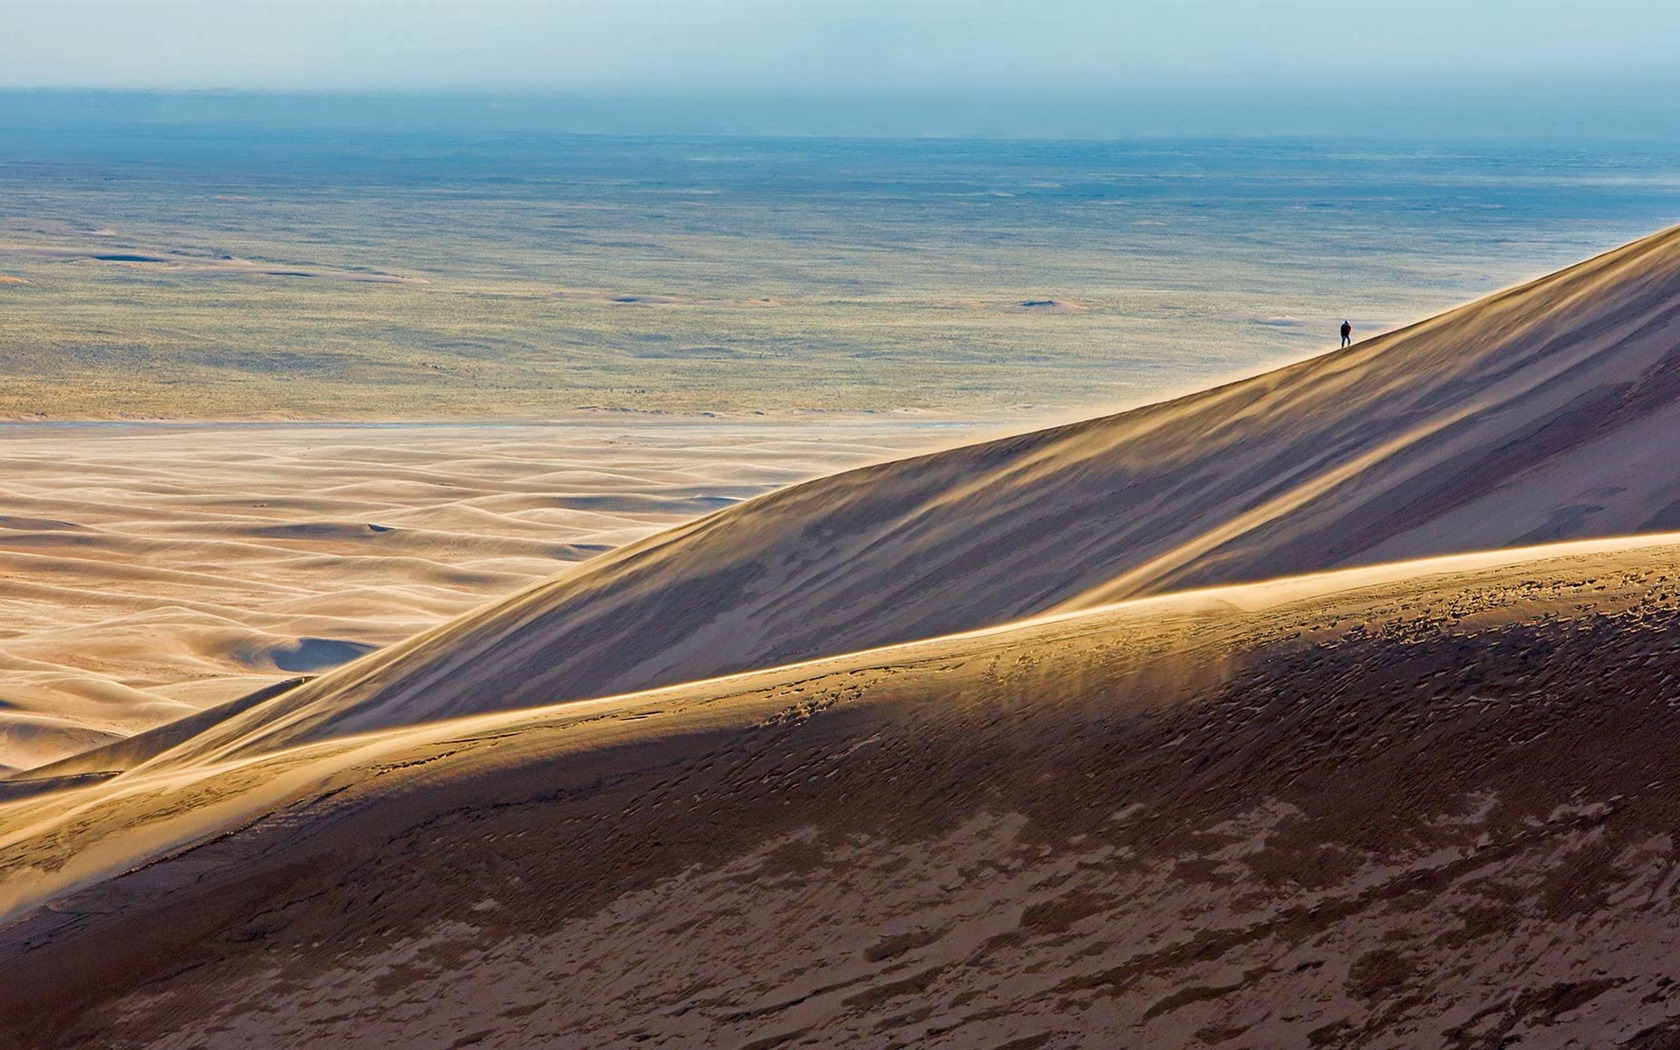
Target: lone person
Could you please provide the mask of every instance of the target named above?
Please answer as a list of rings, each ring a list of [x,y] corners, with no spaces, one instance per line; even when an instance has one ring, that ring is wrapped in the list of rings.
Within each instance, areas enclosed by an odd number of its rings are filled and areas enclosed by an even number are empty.
[[[1345,319],[1340,326],[1341,343],[1341,347],[1345,348],[1350,345],[1352,329],[1351,324]]]

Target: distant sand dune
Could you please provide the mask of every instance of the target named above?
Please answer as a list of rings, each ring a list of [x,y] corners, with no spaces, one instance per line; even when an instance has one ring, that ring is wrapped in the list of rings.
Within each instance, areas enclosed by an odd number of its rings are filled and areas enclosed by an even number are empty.
[[[612,427],[382,428],[260,427],[9,427],[0,439],[0,616],[0,764],[29,767],[199,710],[293,673],[318,671],[397,640],[627,542],[789,482],[934,441],[926,430],[889,424],[708,426],[698,444],[693,428],[627,423]]]

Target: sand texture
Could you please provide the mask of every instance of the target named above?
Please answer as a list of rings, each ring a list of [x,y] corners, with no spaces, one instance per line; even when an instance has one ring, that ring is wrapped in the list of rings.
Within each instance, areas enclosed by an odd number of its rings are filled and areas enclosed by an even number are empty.
[[[261,746],[565,698],[607,695],[969,629],[1146,594],[1438,554],[1668,529],[1680,524],[1680,463],[1667,436],[1680,431],[1680,372],[1674,335],[1680,311],[1680,227],[1556,274],[1341,352],[1196,395],[1111,417],[853,471],[794,487],[627,546],[509,599],[495,609],[384,650],[228,724],[202,746]]]
[[[187,1046],[482,1046],[813,1045],[1491,1046],[1518,1034],[1526,1045],[1670,1045],[1680,1013],[1668,972],[1680,939],[1672,832],[1680,810],[1671,759],[1680,537],[1398,566],[1168,598],[624,698],[476,717],[215,763],[182,762],[0,806],[9,925],[0,936],[0,1030],[18,1045]]]
[[[534,583],[604,551],[797,480],[949,439],[943,427],[866,423],[745,425],[630,422],[547,427],[0,427],[0,765],[31,766],[133,733],[293,675],[316,673]]]
[[[1662,439],[1679,422],[1680,228],[1341,353],[1133,413],[858,469],[781,490],[646,537],[298,685],[240,699],[0,782],[0,1045],[128,1047],[361,1046],[1497,1047],[1674,1046],[1680,1037],[1676,682],[1680,682],[1680,477]]]

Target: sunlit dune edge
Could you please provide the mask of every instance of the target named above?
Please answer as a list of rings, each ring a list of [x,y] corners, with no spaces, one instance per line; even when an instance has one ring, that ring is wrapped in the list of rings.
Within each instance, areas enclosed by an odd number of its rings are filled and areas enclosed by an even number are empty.
[[[1680,370],[1673,366],[1672,318],[1680,311],[1680,227],[1399,331],[1262,376],[1110,417],[863,468],[781,490],[615,550],[468,619],[454,621],[332,672],[205,735],[193,747],[245,750],[426,719],[623,692],[988,626],[1118,599],[1448,553],[1666,530],[1680,524],[1680,467],[1664,437],[1680,428]]]
[[[1386,1025],[1381,1008],[1446,1020],[1496,993],[1476,982],[1570,978],[1550,949],[1559,929],[1537,896],[1499,890],[1509,879],[1560,889],[1595,879],[1580,953],[1640,934],[1646,946],[1617,959],[1603,1008],[1632,1025],[1672,949],[1647,897],[1608,909],[1593,902],[1657,883],[1673,861],[1662,830],[1675,805],[1661,743],[1672,730],[1666,685],[1679,673],[1680,535],[1437,559],[1167,596],[651,692],[395,728],[227,760],[179,761],[0,806],[9,914],[0,952],[33,976],[6,992],[2,1015],[39,1030],[144,1042],[212,1021],[247,1039],[415,1037],[449,1011],[491,1018],[534,1003],[530,1024],[493,1027],[510,1045],[537,1032],[603,1041],[633,1029],[671,1040],[724,1032],[745,1040],[793,1030],[837,1044],[886,1025],[918,1003],[976,1035],[1060,1031],[1172,1038],[1179,1025],[1238,1013],[1282,1039],[1330,1024]],[[1345,991],[1383,950],[1402,955],[1401,974],[1360,996]],[[157,982],[146,959],[217,960]],[[783,1003],[833,979],[847,988],[801,1011]],[[1281,996],[1304,1004],[1293,1019],[1259,1016]],[[1197,985],[1211,994],[1150,1011]],[[417,997],[430,1005],[414,1017],[394,1006]],[[1251,980],[1209,984],[1233,966]]]

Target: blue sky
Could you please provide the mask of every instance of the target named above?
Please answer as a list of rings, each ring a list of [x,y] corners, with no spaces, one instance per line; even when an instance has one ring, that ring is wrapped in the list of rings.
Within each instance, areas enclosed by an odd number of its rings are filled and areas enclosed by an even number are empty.
[[[1367,104],[1378,122],[1405,118],[1414,107],[1448,120],[1455,104],[1496,105],[1537,116],[1548,109],[1615,114],[1629,106],[1672,109],[1680,42],[1680,2],[1459,0],[1449,3],[1274,0],[1116,4],[1014,0],[878,3],[844,0],[745,3],[716,0],[547,3],[500,0],[386,0],[382,2],[127,0],[10,0],[0,36],[0,87],[56,87],[453,93],[520,92],[621,99],[867,100],[889,112],[895,100],[922,111],[944,107],[973,123],[979,104],[1103,107],[1265,108],[1332,113]]]
[[[388,0],[378,3],[249,0],[219,3],[178,0],[10,0],[0,41],[0,82],[8,86],[406,90],[528,90],[617,93],[788,91],[819,94],[916,90],[1027,90],[1052,94],[1138,85],[1197,87],[1251,81],[1332,87],[1332,78],[1352,76],[1384,82],[1422,75],[1475,81],[1500,76],[1613,78],[1667,73],[1678,63],[1680,4],[1652,2],[1524,3],[1466,0],[1449,3],[1186,2],[1117,4],[955,0],[941,3],[791,2],[744,3],[721,0],[547,3],[494,0]]]

